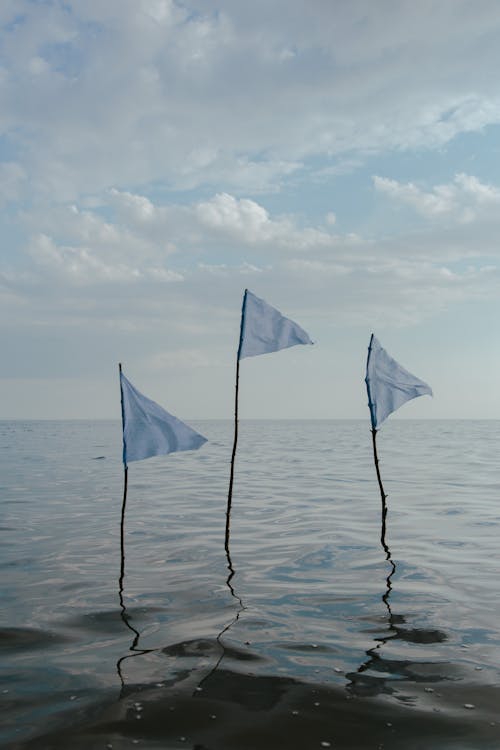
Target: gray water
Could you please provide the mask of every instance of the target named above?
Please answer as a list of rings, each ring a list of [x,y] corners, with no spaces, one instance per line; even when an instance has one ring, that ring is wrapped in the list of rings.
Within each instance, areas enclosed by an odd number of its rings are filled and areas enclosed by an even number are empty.
[[[125,532],[125,573],[120,603],[120,516],[122,501],[121,425],[117,422],[0,422],[1,716],[0,743],[7,748],[192,748],[198,750],[306,748],[406,748],[483,750],[500,748],[500,421],[387,421],[377,439],[388,509],[386,541],[391,560],[381,544],[381,499],[375,475],[368,421],[241,422],[235,473],[229,551],[223,547],[232,434],[231,422],[191,422],[210,441],[199,450],[130,464]]]

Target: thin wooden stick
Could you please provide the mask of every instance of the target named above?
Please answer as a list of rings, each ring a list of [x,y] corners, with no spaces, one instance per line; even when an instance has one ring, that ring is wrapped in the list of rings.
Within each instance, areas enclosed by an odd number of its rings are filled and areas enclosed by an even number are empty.
[[[121,543],[120,551],[121,553],[121,559],[119,583],[120,597],[123,590],[123,583],[125,572],[125,515],[127,495],[128,477],[128,468],[125,464],[124,469],[124,489],[121,513],[120,539]]]
[[[365,381],[367,390],[368,404],[370,410],[372,442],[375,468],[381,496],[382,507],[381,528],[381,543],[386,553],[386,559],[391,560],[390,551],[386,543],[386,528],[387,506],[386,501],[387,495],[384,490],[380,472],[376,440],[377,431],[376,427],[377,423],[374,403],[373,403],[370,384],[369,370],[369,366],[371,355],[374,336],[372,333],[369,344],[367,360]]]
[[[132,645],[131,650],[135,649],[139,638],[140,634],[129,622],[129,616],[126,611],[123,596],[125,569],[125,516],[128,485],[128,467],[126,462],[125,447],[124,448],[123,458],[124,468],[124,488],[121,514],[120,537],[120,561],[119,594],[119,598],[121,610],[121,616],[124,623],[135,635],[134,641]],[[122,366],[120,362],[119,364],[121,402],[122,422],[122,428],[124,431],[125,425],[125,421],[123,395],[123,391],[121,382]]]
[[[387,560],[390,556],[390,552],[385,540],[386,532],[386,528],[387,506],[386,502],[387,494],[386,494],[382,483],[377,452],[376,438],[377,430],[372,428],[372,437],[374,460],[375,468],[381,496],[382,508],[381,517],[382,521],[381,526],[381,543],[387,554]]]
[[[386,500],[387,496],[382,483],[377,452],[376,439],[377,430],[373,427],[372,434],[374,460],[376,471],[381,497],[382,506],[381,515],[381,543],[386,553],[386,559],[390,564],[392,569],[386,579],[386,591],[382,599],[388,611],[389,618],[392,619],[392,611],[389,603],[389,599],[392,589],[391,579],[396,569],[396,565],[392,559],[391,553],[386,541],[386,529],[387,507]]]
[[[237,359],[236,370],[235,401],[234,432],[234,437],[231,460],[230,477],[227,503],[226,516],[225,543],[225,549],[227,554],[229,554],[230,519],[232,503],[232,497],[234,477],[234,472],[235,460],[238,436],[238,407],[239,385],[239,359]]]
[[[225,545],[226,554],[229,556],[230,518],[232,503],[232,495],[233,489],[235,460],[238,436],[238,417],[239,395],[239,375],[240,357],[242,346],[244,333],[247,290],[246,288],[243,297],[240,325],[240,332],[236,363],[235,394],[234,427],[234,436],[231,460],[229,485],[226,514]]]

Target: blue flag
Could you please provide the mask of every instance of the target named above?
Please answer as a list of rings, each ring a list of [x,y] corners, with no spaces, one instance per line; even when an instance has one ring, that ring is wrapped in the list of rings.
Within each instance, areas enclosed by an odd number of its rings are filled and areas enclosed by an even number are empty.
[[[430,386],[409,372],[388,354],[372,333],[369,345],[365,380],[367,388],[372,428],[377,429],[390,414],[406,402],[412,399],[427,394],[433,396]]]
[[[120,382],[122,402],[123,450],[123,462],[126,467],[129,462],[179,451],[194,450],[202,446],[207,440],[203,436],[175,417],[170,414],[155,402],[149,399],[139,392],[120,370]]]
[[[245,290],[243,301],[238,359],[269,353],[300,344],[313,344],[308,334],[296,323],[282,315],[279,311],[249,291]]]

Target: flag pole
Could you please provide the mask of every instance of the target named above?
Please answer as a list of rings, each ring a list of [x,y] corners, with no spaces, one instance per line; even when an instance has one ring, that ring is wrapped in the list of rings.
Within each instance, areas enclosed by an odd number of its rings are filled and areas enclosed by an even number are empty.
[[[247,289],[245,289],[242,306],[239,341],[236,365],[235,394],[234,427],[234,436],[230,469],[230,476],[226,514],[225,543],[225,550],[228,557],[228,566],[231,573],[234,574],[230,560],[229,549],[230,523],[230,518],[232,503],[232,497],[234,477],[234,469],[238,435],[238,416],[239,394],[239,376],[240,356],[243,338]]]
[[[124,623],[135,635],[131,650],[134,650],[137,645],[139,639],[140,633],[130,624],[123,597],[125,569],[125,514],[127,497],[128,481],[128,467],[125,460],[125,447],[124,450],[124,489],[121,513],[120,536],[120,565],[119,588],[119,598],[121,610],[121,617]],[[121,396],[122,428],[124,428],[125,421],[124,414],[123,391],[121,378],[122,370],[122,366],[119,362],[120,386]],[[120,660],[117,665],[119,669]]]
[[[128,467],[124,466],[124,489],[121,514],[121,532],[120,536],[121,544],[121,556],[120,577],[119,581],[120,585],[120,591],[123,591],[123,582],[125,570],[125,549],[124,545],[125,535],[125,514],[127,495],[128,473]]]
[[[378,431],[376,427],[376,419],[374,403],[373,403],[368,373],[370,360],[372,349],[374,334],[372,333],[369,344],[368,351],[365,380],[368,398],[368,405],[370,410],[372,442],[374,462],[381,498],[382,509],[381,510],[381,543],[386,553],[386,559],[392,562],[390,551],[386,543],[386,528],[387,506],[386,502],[387,496],[384,489],[381,477],[377,449],[376,436]]]
[[[122,596],[123,590],[123,583],[125,571],[125,550],[124,546],[125,532],[125,513],[127,496],[128,480],[128,467],[125,460],[125,454],[123,463],[124,467],[124,487],[121,514],[120,538],[121,544],[120,550],[121,552],[121,559],[119,583],[119,591],[120,603],[123,608],[123,600]],[[123,391],[121,378],[122,372],[122,366],[119,362],[120,389],[121,399],[122,430],[123,432],[125,421],[124,412]]]
[[[381,517],[381,543],[386,554],[386,559],[393,568],[386,579],[386,591],[382,599],[388,610],[389,618],[392,618],[392,611],[389,602],[389,598],[392,590],[391,579],[396,570],[396,566],[392,558],[390,549],[386,542],[386,528],[387,506],[386,502],[387,494],[385,493],[381,478],[377,451],[376,438],[377,430],[372,428],[372,436],[374,459],[377,477],[381,495],[382,506]]]
[[[234,436],[231,460],[229,485],[228,494],[226,514],[225,545],[226,554],[228,551],[230,528],[230,516],[232,504],[232,497],[234,477],[234,469],[238,435],[238,406],[239,384],[239,359],[237,359],[236,368],[235,399],[234,422]]]
[[[381,510],[381,543],[387,554],[387,560],[390,556],[390,552],[385,540],[386,534],[386,529],[387,505],[386,503],[387,495],[384,490],[380,472],[376,440],[377,430],[373,427],[371,431],[372,436],[373,452],[375,468],[381,496],[382,509]]]

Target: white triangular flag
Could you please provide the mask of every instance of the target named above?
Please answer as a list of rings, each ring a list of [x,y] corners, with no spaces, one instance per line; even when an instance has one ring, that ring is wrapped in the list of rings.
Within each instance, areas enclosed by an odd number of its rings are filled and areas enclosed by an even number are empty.
[[[427,394],[432,396],[433,392],[429,385],[409,372],[388,354],[373,334],[372,334],[369,346],[365,380],[367,387],[372,428],[377,429],[388,416],[406,402],[414,398]]]
[[[123,451],[123,463],[127,466],[129,462],[141,460],[158,455],[165,455],[173,452],[199,449],[206,441],[206,438],[178,419],[170,414],[155,402],[141,394],[120,371],[120,380],[122,399]]]
[[[238,360],[248,357],[269,353],[300,344],[313,344],[308,334],[296,323],[282,315],[279,311],[249,291],[245,290],[242,309],[240,340],[238,352]]]

